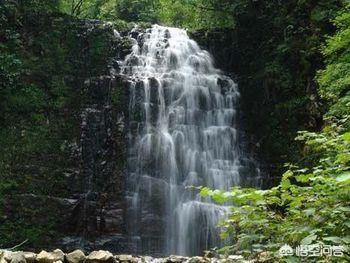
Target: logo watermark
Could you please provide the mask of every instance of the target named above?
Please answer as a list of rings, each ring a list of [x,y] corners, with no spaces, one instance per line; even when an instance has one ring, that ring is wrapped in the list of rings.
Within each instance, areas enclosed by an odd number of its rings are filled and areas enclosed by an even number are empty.
[[[309,257],[315,257],[328,256],[341,257],[344,255],[345,247],[343,246],[334,246],[317,244],[307,245],[300,245],[295,248],[292,247],[287,244],[284,244],[279,250],[279,255],[283,257],[288,256]]]

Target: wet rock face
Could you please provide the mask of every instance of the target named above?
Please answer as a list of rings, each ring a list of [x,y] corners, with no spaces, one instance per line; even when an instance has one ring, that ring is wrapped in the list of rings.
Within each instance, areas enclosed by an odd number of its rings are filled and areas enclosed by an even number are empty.
[[[81,112],[81,131],[80,138],[81,174],[73,183],[79,186],[79,191],[75,195],[77,202],[73,210],[70,223],[72,236],[67,236],[61,241],[66,249],[78,242],[84,243],[86,248],[103,248],[109,241],[101,242],[105,239],[109,240],[124,234],[125,230],[124,214],[125,210],[124,194],[125,160],[126,143],[125,134],[125,119],[127,115],[127,88],[118,74],[119,68],[114,65],[118,59],[122,59],[128,47],[124,38],[114,31],[114,35],[117,40],[113,42],[115,53],[105,65],[109,70],[109,74],[91,77],[84,82],[84,92],[85,104]]]
[[[124,128],[125,128],[124,119],[127,115],[127,104],[125,104],[127,93],[124,85],[119,76],[118,60],[122,59],[129,52],[131,46],[127,36],[122,36],[115,30],[111,24],[104,24],[98,21],[87,21],[81,26],[86,29],[81,34],[82,42],[86,44],[83,53],[88,55],[82,58],[87,66],[84,72],[90,72],[89,76],[83,80],[80,108],[74,110],[80,115],[76,117],[80,120],[80,132],[75,157],[79,161],[77,174],[68,177],[71,188],[70,199],[74,200],[69,208],[65,210],[69,216],[61,225],[65,226],[63,236],[58,242],[65,248],[70,250],[78,244],[89,250],[102,248],[112,240],[124,234],[124,215],[125,211],[124,192],[124,170],[126,143]],[[83,76],[75,76],[76,81]]]
[[[227,29],[223,29],[221,30],[215,30],[209,31],[205,30],[201,30],[190,32],[190,36],[197,41],[199,45],[209,51],[209,52],[215,59],[215,65],[220,68],[220,69],[230,73],[237,72],[236,68],[237,66],[237,58],[238,54],[235,49],[237,36],[233,30]]]
[[[104,248],[115,249],[111,244],[117,244],[118,248],[113,251],[118,252],[118,249],[128,250],[129,240],[124,236],[125,230],[125,222],[124,215],[125,211],[124,190],[126,141],[125,136],[125,118],[127,118],[128,96],[125,85],[119,75],[118,60],[123,60],[126,54],[130,53],[131,46],[129,37],[125,34],[121,36],[116,33],[112,25],[102,23],[98,21],[76,21],[66,30],[75,30],[74,48],[70,63],[78,68],[76,75],[65,76],[65,82],[76,89],[76,104],[67,106],[66,112],[75,120],[68,124],[74,132],[66,134],[67,146],[71,152],[68,162],[73,163],[73,168],[64,174],[53,170],[51,177],[60,177],[64,186],[57,185],[59,196],[54,195],[22,194],[9,196],[5,201],[6,220],[11,222],[21,218],[33,226],[54,224],[55,240],[51,239],[52,234],[48,234],[48,242],[41,242],[49,249],[56,245],[72,251],[77,247],[83,247],[89,250]],[[59,191],[62,187],[66,192]],[[41,189],[46,185],[39,185]],[[54,261],[62,261],[60,258]]]
[[[103,250],[93,251],[86,256],[82,250],[76,250],[65,255],[61,250],[57,249],[52,252],[42,251],[38,254],[30,252],[22,252],[0,251],[0,263],[40,263],[44,262],[61,263],[134,263],[242,263],[249,262],[239,255],[232,255],[223,257],[202,257],[198,256],[194,257],[188,257],[172,255],[168,257],[156,258],[148,256],[135,256],[127,254],[114,255],[108,251]],[[30,253],[31,257],[27,257]]]
[[[75,223],[75,230],[79,237],[87,238],[87,244],[91,240],[95,240],[105,235],[119,235],[124,233],[124,191],[123,187],[124,181],[124,153],[126,149],[124,134],[124,114],[113,99],[113,94],[121,88],[114,76],[103,76],[92,79],[86,84],[89,96],[87,107],[82,111],[81,134],[82,177],[80,179],[83,191],[78,196],[79,200],[71,220]]]

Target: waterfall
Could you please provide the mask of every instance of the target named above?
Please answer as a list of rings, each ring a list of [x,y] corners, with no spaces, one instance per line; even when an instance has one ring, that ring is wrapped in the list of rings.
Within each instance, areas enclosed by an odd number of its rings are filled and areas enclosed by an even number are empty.
[[[237,135],[236,114],[239,95],[236,84],[219,70],[214,67],[210,54],[199,47],[197,43],[189,38],[185,30],[156,25],[140,34],[130,33],[135,38],[131,54],[127,56],[121,67],[121,73],[128,78],[130,83],[128,176],[127,181],[128,213],[127,227],[130,235],[139,238],[138,244],[145,253],[154,254],[158,253],[188,255],[199,255],[205,249],[220,245],[218,223],[225,215],[227,208],[213,203],[208,199],[200,197],[196,191],[191,190],[189,186],[207,186],[214,189],[228,190],[231,186],[240,184],[241,178],[239,170],[241,166]]]

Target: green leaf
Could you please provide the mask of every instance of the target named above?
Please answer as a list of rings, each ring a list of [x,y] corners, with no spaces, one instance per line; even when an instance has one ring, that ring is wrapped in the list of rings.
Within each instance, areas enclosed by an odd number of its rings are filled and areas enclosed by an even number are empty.
[[[345,236],[347,237],[343,237],[342,240],[345,244],[350,244],[350,236]]]
[[[286,257],[284,260],[284,262],[289,263],[296,263],[300,262],[300,259],[298,257],[294,256],[288,256],[290,257]]]
[[[304,209],[304,213],[307,215],[305,216],[313,216],[315,214],[316,210],[315,208],[310,208],[305,210]]]
[[[345,141],[350,142],[350,132],[346,132],[348,133],[344,133],[342,136],[342,137]]]
[[[291,184],[289,179],[283,179],[281,182],[282,189],[288,189]]]
[[[342,174],[338,176],[337,177],[336,179],[338,182],[342,182],[350,180],[350,172],[346,172]]]
[[[350,212],[350,207],[341,206],[336,209],[339,210],[343,212]]]
[[[324,237],[323,240],[325,241],[329,241],[333,243],[338,244],[342,243],[342,238],[334,236],[330,236],[332,237]]]
[[[211,190],[210,189],[206,187],[202,187],[199,194],[201,195],[199,196],[205,197],[209,196],[211,192]]]
[[[317,239],[317,235],[313,234],[310,235],[301,240],[300,244],[303,245],[308,245],[310,244]]]

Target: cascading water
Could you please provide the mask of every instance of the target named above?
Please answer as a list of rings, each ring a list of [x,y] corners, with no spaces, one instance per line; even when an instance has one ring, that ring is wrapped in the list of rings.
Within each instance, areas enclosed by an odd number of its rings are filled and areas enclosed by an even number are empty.
[[[201,254],[204,249],[220,245],[219,231],[216,225],[225,214],[227,208],[213,204],[210,200],[202,198],[194,191],[189,190],[188,186],[206,186],[216,189],[228,189],[232,186],[240,184],[240,155],[237,142],[236,119],[237,100],[239,96],[235,83],[213,66],[211,56],[188,37],[185,30],[155,25],[137,36],[132,50],[123,63],[121,72],[130,79],[129,153],[127,187],[129,204],[128,219],[128,230],[131,235],[140,237],[139,245],[144,253],[157,254],[155,253],[190,255]]]

